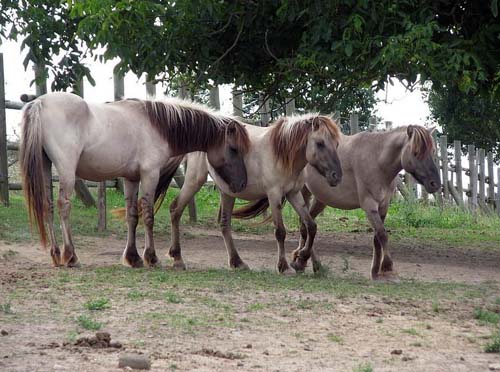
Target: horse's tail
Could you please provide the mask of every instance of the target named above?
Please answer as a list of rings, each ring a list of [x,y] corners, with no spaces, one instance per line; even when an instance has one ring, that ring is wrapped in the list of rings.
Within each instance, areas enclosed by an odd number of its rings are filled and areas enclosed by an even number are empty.
[[[167,164],[166,168],[163,169],[160,175],[158,183],[155,191],[154,206],[154,213],[156,214],[160,208],[164,200],[169,186],[178,168],[184,157],[185,156],[178,156],[172,158]],[[112,215],[121,220],[126,220],[126,208],[118,208],[111,211]],[[142,207],[141,203],[138,203],[138,215],[140,219],[142,216]]]
[[[251,219],[258,216],[263,214],[269,207],[269,202],[268,198],[264,198],[259,200],[251,202],[240,208],[232,211],[232,216],[239,219]],[[266,223],[272,219],[272,215],[270,215],[261,222]]]
[[[22,127],[21,142],[19,158],[20,166],[23,182],[23,188],[30,221],[30,224],[36,223],[39,232],[41,243],[45,248],[47,241],[47,233],[44,221],[49,212],[47,194],[45,185],[44,168],[44,161],[48,161],[43,149],[42,128],[41,116],[42,104],[42,100],[37,100],[28,103],[23,111],[21,123]]]

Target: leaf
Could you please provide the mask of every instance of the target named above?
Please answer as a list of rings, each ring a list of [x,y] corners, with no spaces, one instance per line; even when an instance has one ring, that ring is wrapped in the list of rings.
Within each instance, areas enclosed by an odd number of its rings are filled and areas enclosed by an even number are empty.
[[[351,57],[353,50],[353,48],[352,43],[348,42],[350,43],[346,43],[345,48],[345,54],[348,56],[346,57]]]
[[[498,15],[498,9],[497,0],[491,0],[491,5],[490,3],[491,11],[494,17],[497,17]]]

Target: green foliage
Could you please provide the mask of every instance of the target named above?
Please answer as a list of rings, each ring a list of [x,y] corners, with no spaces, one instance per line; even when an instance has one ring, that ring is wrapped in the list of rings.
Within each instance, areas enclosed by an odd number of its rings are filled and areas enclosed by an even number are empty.
[[[10,315],[14,314],[12,307],[10,302],[8,302],[0,304],[0,313],[7,314],[5,315]]]
[[[358,367],[353,368],[353,372],[373,372],[374,369],[373,368],[371,364],[367,362],[368,363],[362,363],[357,366]]]
[[[500,158],[500,106],[498,103],[498,98],[491,94],[483,96],[476,94],[462,92],[457,86],[448,84],[445,86],[433,86],[428,92],[428,102],[431,112],[431,117],[442,127],[444,132],[448,137],[449,144],[454,140],[460,140],[464,146],[464,150],[467,151],[465,145],[470,144],[475,144],[476,146],[495,153],[497,162]]]
[[[100,298],[98,299],[90,300],[83,305],[86,309],[95,311],[102,310],[106,309],[111,307],[107,298]]]
[[[102,323],[95,321],[88,317],[84,315],[80,315],[77,319],[77,323],[83,328],[87,330],[97,330],[101,329],[102,325]]]

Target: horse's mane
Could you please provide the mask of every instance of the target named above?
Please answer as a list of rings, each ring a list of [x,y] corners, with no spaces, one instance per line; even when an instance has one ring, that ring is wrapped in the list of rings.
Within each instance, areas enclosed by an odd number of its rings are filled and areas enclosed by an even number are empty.
[[[423,159],[434,151],[434,141],[431,135],[427,129],[421,126],[415,125],[411,125],[406,128],[407,133],[410,135],[410,142],[411,150],[419,160]]]
[[[340,138],[340,130],[334,121],[328,117],[317,114],[305,114],[305,115],[285,117],[280,118],[272,125],[271,132],[271,141],[274,154],[279,161],[281,161],[285,169],[291,174],[295,163],[302,149],[306,146],[309,134],[312,130],[313,123],[317,124],[329,133],[334,138]]]
[[[207,149],[216,146],[222,145],[225,139],[226,129],[229,124],[234,123],[235,133],[235,137],[238,148],[245,153],[249,150],[250,142],[247,131],[242,124],[232,117],[222,115],[204,106],[186,100],[174,99],[169,99],[164,101],[138,100],[144,104],[144,106],[151,124],[172,149],[174,155],[182,154],[190,151]]]

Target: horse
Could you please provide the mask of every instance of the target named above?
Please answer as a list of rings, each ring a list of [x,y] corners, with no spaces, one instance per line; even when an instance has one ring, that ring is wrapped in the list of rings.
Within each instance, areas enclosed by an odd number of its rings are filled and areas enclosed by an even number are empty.
[[[154,266],[159,262],[154,249],[153,232],[154,217],[153,208],[153,199],[166,191],[177,168],[186,153],[193,151],[204,151],[215,173],[219,174],[235,193],[246,188],[247,177],[243,156],[249,151],[249,136],[243,125],[233,118],[220,115],[203,106],[181,100],[154,101],[133,99],[103,104],[91,104],[76,95],[68,93],[52,93],[39,97],[25,106],[22,116],[22,134],[20,154],[20,163],[26,202],[31,223],[37,225],[42,245],[46,247],[49,235],[51,247],[50,252],[54,266],[76,267],[80,264],[74,248],[69,221],[71,205],[70,198],[73,192],[76,176],[89,180],[98,181],[120,177],[124,177],[128,232],[126,247],[122,257],[122,263],[131,267]],[[53,163],[58,173],[60,186],[57,204],[60,217],[63,240],[63,250],[59,249],[53,226],[53,209],[51,183],[51,167]],[[139,255],[136,248],[136,231],[139,209],[142,209],[146,232],[143,259]],[[140,204],[138,208],[139,182],[141,186]]]
[[[342,170],[336,152],[339,142],[340,132],[336,124],[330,118],[316,114],[307,114],[301,116],[283,117],[269,127],[246,126],[251,143],[250,150],[244,157],[248,178],[247,188],[239,192],[232,191],[201,153],[187,154],[187,171],[184,183],[177,198],[170,204],[171,228],[171,246],[168,254],[174,259],[174,268],[185,269],[185,265],[181,255],[179,223],[183,210],[189,201],[203,185],[209,173],[220,190],[221,202],[219,213],[219,221],[231,268],[248,269],[248,265],[240,257],[233,242],[231,230],[231,215],[240,218],[250,218],[261,215],[270,205],[278,249],[277,269],[279,273],[293,273],[286,259],[284,244],[286,233],[281,210],[285,199],[289,201],[307,228],[308,236],[306,245],[291,265],[297,271],[303,271],[311,252],[317,226],[309,214],[301,193],[304,180],[302,172],[307,163],[326,179],[329,186],[336,186],[342,179]],[[233,210],[236,197],[253,202],[237,210]]]
[[[311,192],[314,197],[309,212],[313,220],[327,206],[346,210],[362,208],[374,231],[373,247],[373,257],[371,267],[371,278],[375,280],[381,275],[387,277],[392,276],[394,268],[388,245],[388,235],[384,227],[384,223],[392,196],[396,189],[399,171],[404,170],[410,174],[431,194],[441,189],[440,175],[433,158],[435,147],[432,131],[420,126],[412,125],[385,132],[363,132],[350,136],[342,135],[338,152],[343,168],[343,180],[335,189],[328,187],[328,181],[312,167],[308,166],[305,169],[306,186],[303,191],[304,198],[309,202]],[[299,247],[293,252],[292,257],[298,255],[307,240],[307,227],[302,225]],[[313,250],[311,259],[316,270],[321,267],[321,262]]]

